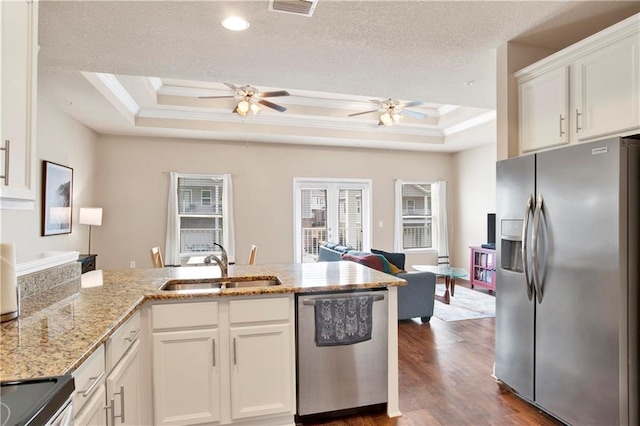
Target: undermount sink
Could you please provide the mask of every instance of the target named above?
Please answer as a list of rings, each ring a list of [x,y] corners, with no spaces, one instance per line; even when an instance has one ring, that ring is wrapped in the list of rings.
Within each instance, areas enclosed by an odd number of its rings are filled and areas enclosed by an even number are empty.
[[[276,277],[227,277],[225,278],[197,279],[175,279],[167,281],[160,289],[164,291],[213,291],[227,289],[244,288],[267,287],[281,285],[281,281]]]

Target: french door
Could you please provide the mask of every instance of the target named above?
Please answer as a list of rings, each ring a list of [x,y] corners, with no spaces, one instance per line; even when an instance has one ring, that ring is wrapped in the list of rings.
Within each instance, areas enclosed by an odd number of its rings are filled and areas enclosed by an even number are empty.
[[[371,234],[371,180],[333,179],[314,179],[294,178],[294,185],[295,244],[294,251],[295,262],[301,263],[317,261],[319,247],[322,242],[327,241],[347,245],[361,251],[369,250]]]

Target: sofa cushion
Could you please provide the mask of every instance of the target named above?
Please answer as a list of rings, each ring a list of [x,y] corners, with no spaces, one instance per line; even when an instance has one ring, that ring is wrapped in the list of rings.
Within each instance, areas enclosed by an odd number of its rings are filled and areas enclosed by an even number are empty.
[[[390,274],[395,275],[404,271],[398,268],[387,260],[384,256],[376,254],[353,254],[351,252],[340,255],[342,259],[356,262],[368,267]]]
[[[371,249],[371,253],[378,254],[384,256],[387,260],[401,270],[405,269],[405,253],[393,253],[375,249]]]

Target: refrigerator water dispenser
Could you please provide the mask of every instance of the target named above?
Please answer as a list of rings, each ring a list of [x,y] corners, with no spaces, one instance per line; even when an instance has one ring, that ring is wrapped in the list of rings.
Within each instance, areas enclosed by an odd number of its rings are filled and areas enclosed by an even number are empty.
[[[523,220],[513,220],[503,219],[501,222],[501,268],[509,271],[521,273],[523,272],[522,252],[522,240]]]

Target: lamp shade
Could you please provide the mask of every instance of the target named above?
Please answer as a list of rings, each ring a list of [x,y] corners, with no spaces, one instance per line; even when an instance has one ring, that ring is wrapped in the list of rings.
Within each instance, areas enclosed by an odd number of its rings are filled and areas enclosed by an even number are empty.
[[[101,226],[102,222],[102,208],[88,207],[90,208],[80,208],[79,219],[80,224],[96,226]]]

